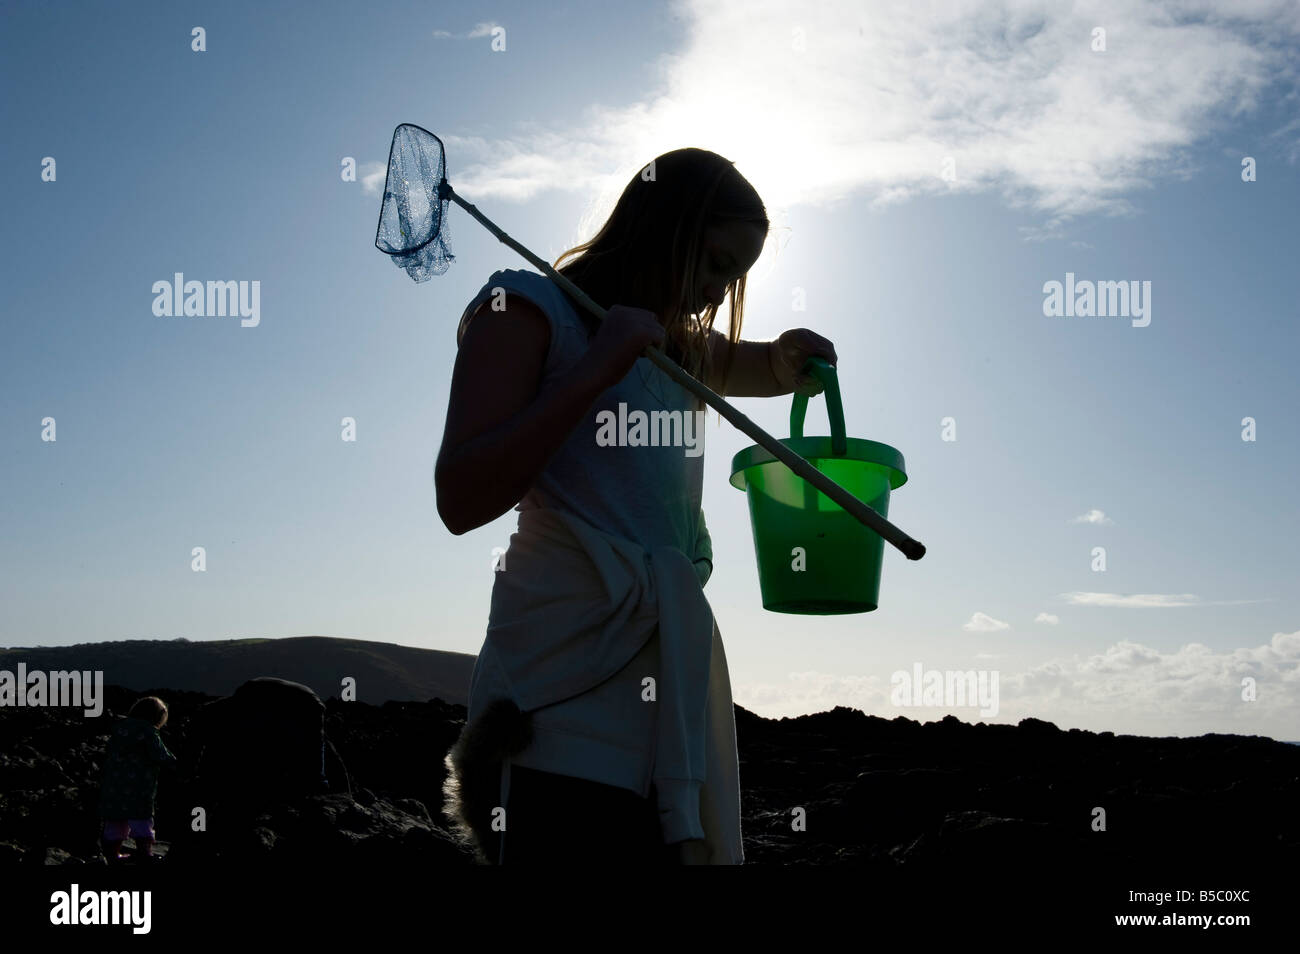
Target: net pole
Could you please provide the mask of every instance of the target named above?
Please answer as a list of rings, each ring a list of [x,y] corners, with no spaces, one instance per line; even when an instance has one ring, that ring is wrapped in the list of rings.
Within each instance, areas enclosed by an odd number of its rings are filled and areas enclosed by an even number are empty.
[[[828,477],[782,443],[765,432],[711,389],[686,372],[657,347],[647,346],[644,354],[677,383],[694,394],[797,474],[900,551],[910,560],[920,560],[925,554],[925,547]],[[444,178],[439,187],[439,200],[450,199],[471,215],[500,241],[514,250],[558,284],[602,322],[608,312],[573,283],[498,227],[473,205],[458,195]]]

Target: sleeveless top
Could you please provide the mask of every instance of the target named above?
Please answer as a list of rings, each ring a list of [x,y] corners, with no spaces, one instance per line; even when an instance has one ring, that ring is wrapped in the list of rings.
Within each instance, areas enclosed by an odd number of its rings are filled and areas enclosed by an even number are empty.
[[[576,426],[517,505],[516,512],[542,506],[565,509],[603,530],[629,539],[645,547],[674,545],[692,559],[712,561],[711,545],[701,509],[707,405],[661,371],[649,358],[641,357],[622,380],[599,395],[585,419]],[[589,347],[588,333],[572,301],[551,279],[537,272],[509,268],[495,272],[467,306],[460,320],[457,335],[458,346],[476,309],[498,289],[527,298],[548,318],[551,335],[541,386],[542,393],[571,370]],[[643,426],[639,426],[635,411],[643,411]]]

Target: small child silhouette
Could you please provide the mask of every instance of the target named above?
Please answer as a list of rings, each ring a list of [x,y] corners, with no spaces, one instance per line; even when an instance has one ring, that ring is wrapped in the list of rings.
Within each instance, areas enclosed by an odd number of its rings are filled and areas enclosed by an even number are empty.
[[[103,767],[99,808],[104,824],[102,839],[104,855],[111,864],[129,857],[121,853],[123,842],[128,835],[135,839],[137,856],[143,859],[156,858],[152,851],[155,835],[153,824],[154,805],[159,770],[162,765],[176,765],[177,759],[164,745],[158,731],[167,721],[168,711],[164,702],[155,695],[139,699],[124,718],[114,726]]]

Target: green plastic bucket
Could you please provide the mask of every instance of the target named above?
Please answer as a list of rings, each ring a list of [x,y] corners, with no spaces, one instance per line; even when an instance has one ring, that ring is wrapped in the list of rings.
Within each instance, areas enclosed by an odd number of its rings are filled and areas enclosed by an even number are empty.
[[[768,611],[807,615],[830,615],[869,612],[878,608],[884,539],[797,474],[760,445],[751,445],[732,457],[730,484],[747,492],[763,606]],[[808,396],[795,394],[790,419],[791,437],[780,442],[886,519],[890,492],[906,483],[903,455],[895,448],[879,442],[846,437],[843,411],[835,368],[822,358],[812,358],[803,370],[823,383],[832,435],[828,437],[803,437]]]

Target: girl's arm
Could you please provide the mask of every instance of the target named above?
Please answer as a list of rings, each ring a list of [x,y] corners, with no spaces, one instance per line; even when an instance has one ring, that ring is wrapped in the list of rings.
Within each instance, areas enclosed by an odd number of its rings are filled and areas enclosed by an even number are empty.
[[[169,751],[161,739],[159,735],[155,732],[153,739],[153,755],[155,760],[166,765],[175,765],[178,761],[175,755]]]
[[[813,375],[800,373],[807,365],[808,359],[815,356],[823,358],[833,366],[837,365],[837,357],[833,343],[809,328],[789,329],[777,338],[766,342],[740,340],[727,389],[727,395],[765,397],[799,392],[810,396],[821,392],[823,386]],[[713,375],[720,379],[722,365],[731,343],[720,332],[714,331],[710,342],[714,363]],[[716,385],[709,383],[710,387],[717,391]]]
[[[738,344],[727,384],[726,396],[743,397],[768,397],[793,393],[795,385],[784,364],[777,359],[774,350],[776,341],[754,341],[741,339]],[[721,332],[713,330],[710,339],[712,374],[706,384],[716,391],[721,381],[721,372],[732,344]]]
[[[547,317],[528,299],[511,294],[504,312],[480,306],[465,332],[454,368],[444,436],[435,471],[438,513],[449,530],[457,536],[487,524],[518,503],[551,458],[608,386],[607,373],[594,358],[581,360],[541,396],[538,392],[551,337]]]

